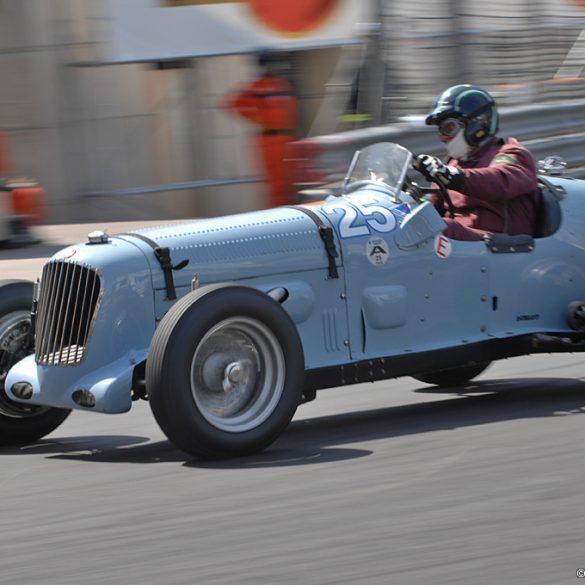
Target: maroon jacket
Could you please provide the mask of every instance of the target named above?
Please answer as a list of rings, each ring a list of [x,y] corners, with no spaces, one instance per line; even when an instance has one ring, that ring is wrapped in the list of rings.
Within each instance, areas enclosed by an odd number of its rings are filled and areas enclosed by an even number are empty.
[[[450,160],[449,164],[458,166],[464,173],[464,183],[459,192],[449,190],[456,212],[455,220],[464,226],[487,233],[533,234],[538,196],[538,188],[535,164],[530,152],[514,138],[505,139],[494,137],[474,156],[465,161]],[[441,210],[440,198],[435,198],[433,203]]]

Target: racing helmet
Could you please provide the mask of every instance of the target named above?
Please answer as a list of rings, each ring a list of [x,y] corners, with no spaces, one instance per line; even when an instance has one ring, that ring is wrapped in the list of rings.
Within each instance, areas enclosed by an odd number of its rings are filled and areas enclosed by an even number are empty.
[[[495,135],[498,129],[498,115],[495,100],[487,91],[477,86],[466,84],[452,86],[444,91],[437,99],[432,110],[425,120],[426,125],[440,125],[442,121],[448,118],[455,118],[462,121],[465,129],[464,134],[467,143],[472,146],[478,146],[488,138]]]

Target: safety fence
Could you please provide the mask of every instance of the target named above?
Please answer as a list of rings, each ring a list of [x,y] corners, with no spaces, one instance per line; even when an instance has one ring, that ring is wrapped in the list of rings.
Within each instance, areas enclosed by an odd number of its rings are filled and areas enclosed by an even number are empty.
[[[382,32],[377,42],[385,67],[383,109],[380,121],[386,124],[407,113],[424,112],[433,98],[450,85],[458,83],[471,83],[482,86],[498,97],[500,104],[515,105],[541,103],[585,97],[585,0],[522,0],[513,2],[509,0],[427,0],[378,0]]]

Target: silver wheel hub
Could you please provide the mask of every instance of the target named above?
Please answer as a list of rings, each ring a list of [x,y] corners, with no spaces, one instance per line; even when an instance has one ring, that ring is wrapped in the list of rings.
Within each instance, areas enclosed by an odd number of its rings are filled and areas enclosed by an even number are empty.
[[[278,341],[270,329],[263,323],[254,319],[239,317],[233,317],[220,322],[204,336],[195,351],[191,367],[191,389],[193,398],[203,417],[215,427],[228,432],[243,432],[256,427],[269,418],[279,402],[284,388],[285,370],[284,356]]]
[[[225,377],[226,378],[224,384],[227,383],[232,387],[236,384],[242,380],[244,371],[241,362],[230,363],[226,368]],[[224,385],[224,390],[228,390],[227,389]]]

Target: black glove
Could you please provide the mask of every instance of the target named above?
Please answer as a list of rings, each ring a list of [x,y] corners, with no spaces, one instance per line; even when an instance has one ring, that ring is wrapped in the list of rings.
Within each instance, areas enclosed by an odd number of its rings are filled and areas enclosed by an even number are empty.
[[[428,180],[432,182],[439,182],[446,187],[452,189],[457,190],[463,186],[464,176],[461,170],[458,167],[445,165],[439,158],[426,154],[421,154],[414,158],[412,162],[413,168],[418,171]]]

